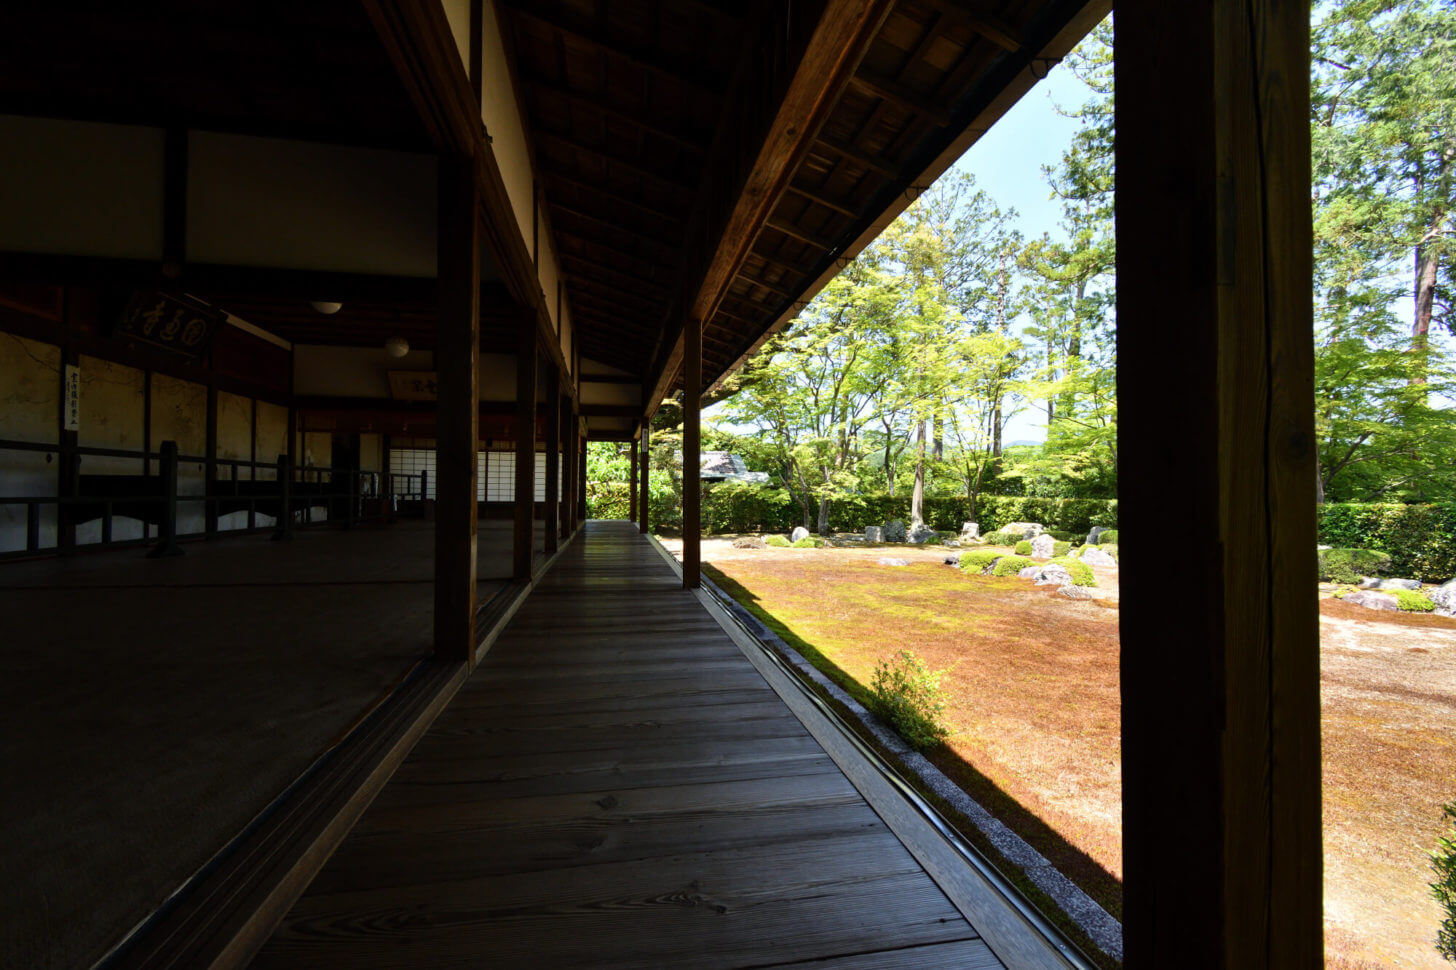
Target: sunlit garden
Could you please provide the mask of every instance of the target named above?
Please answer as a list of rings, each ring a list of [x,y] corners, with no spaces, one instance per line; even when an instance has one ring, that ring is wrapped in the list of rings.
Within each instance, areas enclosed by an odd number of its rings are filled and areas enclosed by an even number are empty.
[[[1062,65],[1052,101],[1063,134],[1039,181],[1051,217],[1028,216],[991,159],[970,156],[933,186],[719,389],[704,428],[703,558],[707,576],[862,704],[891,719],[911,683],[932,729],[907,728],[935,765],[1114,916],[1120,912],[1122,859],[1119,680],[1120,562],[1125,554],[1167,563],[1162,596],[1197,595],[1180,583],[1179,561],[1203,553],[1203,539],[1170,520],[1163,535],[1119,535],[1111,23],[1104,24]],[[1312,103],[1317,478],[1308,485],[1319,519],[1318,586],[1323,750],[1326,954],[1329,967],[1442,967],[1456,955],[1456,763],[1456,315],[1456,9],[1438,0],[1373,3],[1343,0],[1314,8]],[[649,520],[669,548],[682,528],[681,411],[669,401],[653,419]],[[591,515],[628,517],[626,446],[593,445]],[[908,661],[898,701],[885,695],[886,669]],[[1180,630],[1167,630],[1168,650],[1180,648]]]

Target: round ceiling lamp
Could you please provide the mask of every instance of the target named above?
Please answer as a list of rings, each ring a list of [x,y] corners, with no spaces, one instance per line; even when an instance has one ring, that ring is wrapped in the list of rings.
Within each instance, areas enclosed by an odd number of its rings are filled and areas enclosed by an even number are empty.
[[[337,302],[311,301],[310,304],[312,308],[321,314],[326,315],[332,315],[338,312],[342,308],[342,304]]]
[[[402,358],[408,354],[410,350],[410,346],[408,342],[405,338],[398,336],[394,336],[387,339],[384,344],[384,348],[387,354],[393,358]]]

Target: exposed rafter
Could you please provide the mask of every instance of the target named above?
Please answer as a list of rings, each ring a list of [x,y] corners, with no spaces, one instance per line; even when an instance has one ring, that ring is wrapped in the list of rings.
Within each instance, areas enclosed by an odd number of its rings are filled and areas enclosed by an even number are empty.
[[[522,78],[527,89],[545,96],[564,99],[601,115],[673,143],[686,150],[698,153],[705,151],[706,147],[700,140],[656,124],[652,121],[612,105],[603,98],[572,89],[563,84],[532,76],[526,76]]]
[[[687,62],[669,63],[651,51],[596,36],[588,25],[571,23],[562,17],[544,13],[536,3],[526,4],[518,0],[508,0],[507,6],[517,18],[531,21],[583,47],[632,64],[674,84],[694,89],[699,95],[716,103],[721,98],[716,89],[719,79],[711,75],[699,64]]]
[[[939,12],[964,23],[974,31],[1005,50],[1014,53],[1021,50],[1024,44],[1019,31],[996,16],[986,11],[984,4],[973,0],[921,0],[925,4]]]
[[[575,138],[558,133],[540,130],[535,133],[538,140],[555,143],[569,150],[591,156],[613,165],[679,190],[691,189],[691,184],[685,180],[643,167],[638,161],[611,153],[603,148],[588,145]]]
[[[951,122],[950,112],[941,106],[932,104],[922,95],[909,89],[906,85],[897,80],[868,73],[862,72],[851,79],[856,86],[873,95],[923,117],[941,127],[948,127]]]

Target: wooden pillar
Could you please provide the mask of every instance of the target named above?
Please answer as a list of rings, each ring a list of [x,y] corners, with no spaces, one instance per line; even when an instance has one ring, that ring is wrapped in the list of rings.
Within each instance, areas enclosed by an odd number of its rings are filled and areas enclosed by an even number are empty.
[[[558,393],[558,441],[562,456],[562,497],[560,511],[561,526],[560,531],[563,538],[568,537],[575,531],[575,507],[576,469],[572,457],[571,445],[572,439],[572,405],[569,398],[565,399]]]
[[[473,663],[476,643],[474,631],[477,567],[477,499],[479,283],[480,247],[477,218],[480,191],[472,158],[442,156],[439,168],[438,246],[439,306],[437,325],[436,367],[437,371],[435,565],[435,653],[443,659]]]
[[[530,581],[532,572],[534,537],[534,465],[536,440],[537,358],[536,320],[528,315],[523,315],[519,323],[517,353],[517,410],[515,426],[515,472],[514,495],[513,577],[518,582]]]
[[[701,339],[702,325],[700,321],[689,319],[684,329],[683,389],[683,578],[686,589],[700,586],[701,493],[700,480],[701,460],[700,412],[701,396]]]
[[[639,447],[638,440],[634,438],[630,445],[629,470],[629,521],[637,521],[638,495],[638,461]]]
[[[560,492],[560,413],[560,373],[553,367],[548,367],[546,374],[546,399],[547,403],[546,434],[544,529],[545,553],[553,553],[558,549]]]
[[[1321,833],[1311,270],[1308,4],[1255,0],[1128,0],[1117,8],[1116,75],[1120,506],[1123,557],[1121,646],[1126,968],[1180,967],[1297,970],[1322,966]],[[1154,547],[1171,522],[1200,541],[1178,584],[1184,595],[1168,596],[1165,561]]]
[[[577,439],[579,470],[579,484],[576,502],[579,522],[585,522],[588,514],[586,484],[587,486],[587,438],[583,435],[578,434]]]
[[[642,430],[641,440],[638,508],[638,519],[639,529],[642,534],[648,534],[650,526],[649,521],[650,504],[649,500],[650,492],[649,488],[650,454],[650,420],[644,420]]]
[[[204,493],[207,498],[204,504],[204,530],[207,538],[215,538],[219,530],[219,507],[213,497],[217,495],[218,410],[218,391],[213,373],[209,370],[207,381],[205,405],[205,444]],[[236,466],[233,466],[233,477],[236,478]]]

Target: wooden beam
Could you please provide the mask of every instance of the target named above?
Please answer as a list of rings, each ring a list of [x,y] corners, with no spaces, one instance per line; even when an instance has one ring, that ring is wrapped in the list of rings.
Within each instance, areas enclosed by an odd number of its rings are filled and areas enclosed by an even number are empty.
[[[878,156],[838,138],[821,134],[817,139],[817,144],[832,151],[840,156],[869,170],[885,176],[894,181],[899,181],[901,177],[900,166],[894,160]]]
[[[612,232],[622,233],[635,239],[649,244],[659,250],[659,260],[668,265],[680,265],[682,260],[680,243],[676,240],[667,240],[647,234],[624,224],[586,212],[558,201],[551,203],[552,209],[556,212],[601,226]]]
[[[473,159],[445,154],[439,164],[438,213],[439,311],[437,315],[436,501],[435,524],[435,653],[440,659],[474,663],[477,556],[478,343],[480,242],[477,227],[479,188]]]
[[[559,518],[561,427],[561,414],[560,373],[553,368],[546,368],[546,398],[547,406],[545,444],[546,452],[544,518],[545,553],[549,555],[558,550]]]
[[[701,555],[701,418],[700,403],[702,366],[701,321],[689,320],[684,328],[683,382],[683,465],[682,472],[683,494],[683,582],[685,588],[692,589],[700,587]]]
[[[582,384],[618,384],[641,385],[641,378],[630,375],[614,375],[585,373],[581,377]]]
[[[859,218],[859,213],[839,203],[829,199],[820,193],[796,185],[790,184],[785,188],[790,192],[842,215],[853,218]]]
[[[532,21],[582,47],[631,64],[671,83],[692,89],[700,95],[715,102],[721,100],[721,92],[717,89],[721,81],[699,67],[685,63],[669,63],[660,58],[652,48],[638,48],[612,42],[588,32],[589,28],[585,24],[572,23],[562,17],[545,14],[535,2],[529,8],[517,0],[507,0],[506,4],[516,17]]]
[[[585,267],[587,271],[599,271],[630,282],[630,288],[635,290],[646,289],[659,293],[666,297],[671,298],[674,292],[662,282],[649,279],[616,267],[594,262],[581,256],[564,251],[559,257],[563,263]],[[576,274],[578,270],[571,270],[572,275]]]
[[[736,278],[752,285],[760,287],[786,299],[795,300],[798,294],[785,288],[777,283],[772,283],[761,279],[749,273],[746,269],[740,268]]]
[[[871,95],[894,104],[926,119],[940,127],[948,127],[951,123],[951,114],[946,108],[930,103],[924,95],[913,91],[899,81],[867,72],[862,72],[851,77],[852,83]]]
[[[644,420],[642,426],[640,456],[641,467],[639,476],[638,517],[639,530],[643,534],[649,534],[650,492],[649,482],[650,462],[650,421]]]
[[[1119,399],[1122,524],[1126,531],[1121,622],[1125,966],[1309,970],[1323,966],[1319,645],[1317,602],[1311,264],[1308,5],[1265,0],[1213,0],[1184,4],[1131,0],[1117,5],[1116,79]],[[1173,515],[1206,543],[1182,581],[1199,595],[1174,601],[1158,590],[1166,583],[1153,546]],[[1181,362],[1175,386],[1163,379],[1169,360]],[[1177,328],[1165,324],[1169,306],[1184,308]],[[1178,630],[1178,649],[1169,650],[1169,630]]]
[[[770,217],[763,223],[766,227],[777,231],[827,252],[832,251],[836,248],[836,243],[817,235],[810,231],[802,229],[784,219],[776,217]]]
[[[687,137],[681,132],[656,125],[651,121],[616,107],[603,98],[594,96],[537,76],[525,75],[519,78],[528,90],[538,92],[550,97],[557,97],[581,106],[600,116],[634,127],[644,132],[671,142],[686,150],[701,153],[706,150],[706,145],[700,140]]]
[[[648,178],[679,191],[684,191],[692,188],[691,184],[683,180],[642,166],[638,161],[613,154],[601,148],[587,145],[574,138],[557,133],[538,130],[533,134],[539,142],[556,143],[574,151],[600,159],[609,164],[617,166],[638,176]]]
[[[638,502],[638,488],[639,456],[638,452],[639,446],[635,436],[630,443],[629,466],[629,519],[635,522],[637,518]]]
[[[515,465],[513,507],[513,578],[518,582],[528,582],[532,577],[534,549],[534,476],[536,432],[537,376],[537,335],[534,326],[523,324],[520,329],[517,349],[516,388],[517,409],[515,433]]]
[[[1019,31],[991,13],[983,0],[922,0],[926,5],[947,16],[960,21],[985,38],[1005,50],[1013,53],[1022,49],[1024,44]]]
[[[591,184],[559,172],[543,169],[541,174],[546,181],[569,186],[574,189],[591,194],[634,209],[649,217],[661,220],[676,226],[684,225],[681,215],[664,211],[637,200],[605,188]]]
[[[829,0],[825,4],[721,232],[702,279],[685,309],[684,316],[702,322],[710,318],[773,210],[798,165],[808,151],[894,5],[893,0]],[[664,344],[649,401],[660,401],[682,365],[683,337],[679,330]]]

